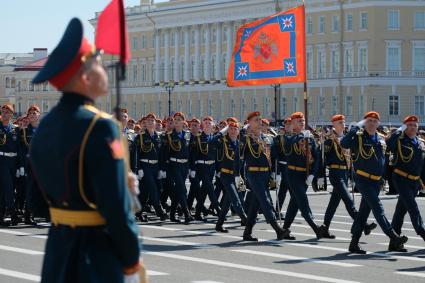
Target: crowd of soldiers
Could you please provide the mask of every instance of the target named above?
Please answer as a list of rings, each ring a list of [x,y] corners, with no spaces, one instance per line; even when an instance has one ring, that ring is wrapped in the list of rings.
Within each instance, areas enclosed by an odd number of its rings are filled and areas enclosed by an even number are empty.
[[[314,232],[317,238],[336,238],[328,231],[337,208],[342,201],[353,220],[352,235],[349,251],[353,253],[366,253],[359,245],[360,236],[370,234],[378,225],[366,222],[371,210],[380,227],[390,239],[389,251],[407,251],[404,247],[407,237],[402,235],[401,230],[405,214],[409,213],[416,232],[425,240],[425,230],[415,197],[423,190],[425,145],[419,134],[417,116],[406,117],[401,128],[387,130],[379,127],[379,112],[368,112],[362,121],[346,126],[344,115],[334,115],[330,122],[332,126],[314,130],[305,125],[304,113],[297,112],[285,119],[281,127],[271,127],[268,119],[262,119],[259,112],[250,113],[242,125],[234,116],[215,124],[212,116],[187,120],[184,114],[180,112],[161,120],[152,112],[137,121],[130,118],[126,109],[121,109],[120,123],[128,143],[130,169],[138,176],[140,191],[138,198],[141,205],[135,216],[140,222],[147,222],[151,219],[189,224],[193,221],[205,222],[208,215],[217,216],[215,230],[222,233],[229,232],[223,225],[229,212],[240,217],[241,225],[245,227],[243,237],[244,241],[257,241],[252,232],[258,213],[262,213],[267,221],[276,232],[277,239],[296,240],[289,230],[298,210]],[[2,226],[17,225],[21,222],[30,225],[37,225],[33,215],[49,219],[47,204],[41,205],[41,196],[31,172],[29,161],[29,148],[40,119],[40,110],[38,106],[31,106],[25,115],[13,121],[14,107],[10,103],[1,106],[0,145],[0,222]],[[328,179],[333,189],[325,214],[323,225],[317,225],[309,205],[307,190],[311,184],[315,191],[326,190]],[[397,192],[399,196],[392,223],[387,220],[379,196],[386,182],[390,185],[390,193]],[[352,193],[354,190],[362,194],[359,210],[355,205]],[[284,216],[281,211],[288,192],[291,196]],[[275,189],[276,199],[274,204],[271,195]],[[209,205],[205,202],[208,195]],[[5,221],[7,215],[11,221]]]

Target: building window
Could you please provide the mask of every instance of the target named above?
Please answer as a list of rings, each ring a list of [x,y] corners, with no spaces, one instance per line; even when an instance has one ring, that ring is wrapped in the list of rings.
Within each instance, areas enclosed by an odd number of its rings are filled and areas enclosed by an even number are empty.
[[[191,44],[194,45],[195,43],[195,31],[193,28],[191,31]]]
[[[344,54],[344,69],[346,76],[351,76],[353,71],[353,49],[351,48],[346,48]]]
[[[43,85],[43,91],[48,91],[48,82],[44,82]]]
[[[292,112],[297,112],[298,110],[298,98],[299,97],[295,96],[293,98],[293,105],[292,103],[293,108]]]
[[[324,48],[320,48],[317,52],[317,68],[318,78],[323,78],[325,77],[326,67],[326,53]]]
[[[362,117],[365,112],[365,102],[364,95],[360,95],[359,98],[359,117]]]
[[[325,109],[325,97],[322,95],[319,96],[318,111],[318,115],[321,119],[322,118],[324,117]]]
[[[345,99],[345,114],[348,116],[352,116],[353,112],[352,105],[353,107],[352,102],[352,96],[346,96]]]
[[[340,53],[338,49],[332,49],[331,52],[331,72],[334,78],[335,77],[336,77],[340,70]]]
[[[29,91],[34,91],[34,86],[30,81],[29,86]]]
[[[175,45],[175,33],[173,32],[171,32],[171,42],[170,44],[173,48]]]
[[[214,55],[213,54],[211,64],[211,68],[212,72],[209,73],[214,74],[213,77],[214,79],[218,79],[219,78],[215,78],[215,66],[216,56]]]
[[[256,97],[254,97],[256,96],[252,97],[252,101],[251,104],[252,108],[251,111],[256,111],[258,110],[258,106]]]
[[[425,11],[418,11],[420,12],[415,12],[414,25],[414,29],[417,30],[421,30],[425,29]]]
[[[146,35],[142,35],[141,40],[141,48],[144,49],[147,47],[147,40]]]
[[[334,32],[338,32],[339,30],[339,24],[340,26],[339,20],[339,16],[335,15],[333,15],[332,18],[332,27],[331,31]]]
[[[282,118],[286,116],[287,114],[287,101],[285,96],[281,96],[280,105],[280,111],[281,117],[276,117],[278,118]]]
[[[204,70],[205,68],[205,57],[203,56],[201,56],[200,65],[200,78],[201,80],[205,80],[205,74]]]
[[[325,33],[325,18],[324,16],[320,16],[318,19],[318,33]]]
[[[147,81],[146,74],[146,64],[142,64],[141,67],[141,80],[142,82],[146,82]]]
[[[346,17],[345,26],[345,30],[348,31],[352,31],[353,29],[353,18],[352,14],[347,14]]]
[[[191,71],[190,78],[191,78],[193,79],[195,75],[196,71],[195,68],[195,60],[193,56],[191,59]]]
[[[137,50],[138,48],[138,39],[137,37],[133,37],[132,40],[132,50]]]
[[[268,117],[269,115],[270,104],[270,100],[269,96],[265,95],[267,96],[264,96],[263,107],[264,109],[263,110],[264,116]]]
[[[47,113],[49,110],[49,105],[48,100],[42,100],[42,111],[43,113]]]
[[[216,43],[214,42],[216,42],[216,37],[217,31],[216,33],[216,28],[213,28],[212,31],[212,42]]]
[[[399,96],[396,96],[393,95],[389,96],[389,115],[392,116],[398,116],[399,114]]]
[[[246,105],[245,100],[242,96],[240,106],[240,113],[241,117],[245,117],[246,115],[245,113],[246,109]]]
[[[16,82],[15,78],[12,78],[11,81],[10,88],[15,88]]]
[[[360,15],[360,30],[367,30],[368,28],[368,13],[366,12],[361,12]]]
[[[397,76],[401,70],[401,48],[400,44],[395,43],[393,44],[391,43],[387,45],[387,49],[386,53],[387,57],[387,63],[386,61],[387,67],[387,75],[393,76]]]
[[[335,115],[338,111],[339,113],[338,108],[338,97],[335,95],[333,95],[332,98],[332,115]]]
[[[6,88],[10,88],[10,80],[7,76],[5,79],[5,86]]]
[[[425,114],[425,97],[423,96],[415,96],[415,115],[420,116],[424,116]]]
[[[314,74],[313,73],[313,53],[312,49],[308,49],[306,53],[307,61],[307,74],[310,79]]]
[[[171,65],[170,64],[171,71],[170,69],[171,73],[171,76],[172,80],[177,81],[177,78],[174,77],[174,68],[176,67],[175,63],[175,59],[173,56],[170,61]]]
[[[308,16],[307,19],[307,34],[312,34],[313,32],[313,22],[311,16]]]
[[[132,83],[135,84],[137,83],[138,74],[137,69],[137,65],[133,65],[132,68]]]
[[[393,30],[398,30],[400,27],[400,14],[399,10],[389,10],[388,13],[388,29]]]
[[[157,103],[157,113],[160,117],[162,113],[162,102],[160,99]]]
[[[236,105],[234,100],[235,99],[231,98],[229,108],[229,116],[234,116],[235,114],[236,109]]]
[[[188,117],[191,117],[192,115],[192,100],[189,96],[189,99],[187,101],[187,109]]]
[[[424,77],[425,75],[425,42],[420,46],[413,46],[412,63],[413,61],[413,70],[415,75]]]
[[[359,47],[358,50],[359,68],[359,72],[367,72],[368,70],[368,49],[365,47]]]
[[[155,64],[151,64],[150,80],[153,82],[155,81]]]
[[[163,59],[161,62],[161,68],[159,74],[160,72],[160,81],[163,82],[164,80],[164,76],[165,64]]]
[[[184,78],[183,77],[184,75],[184,58],[182,58],[181,57],[179,66],[180,70],[179,69],[180,78]],[[180,79],[182,80],[184,79]]]

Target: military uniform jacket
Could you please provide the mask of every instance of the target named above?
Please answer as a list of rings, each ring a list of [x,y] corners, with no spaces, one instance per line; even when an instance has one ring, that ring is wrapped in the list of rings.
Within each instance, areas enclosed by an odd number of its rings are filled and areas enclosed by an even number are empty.
[[[228,135],[221,135],[218,140],[217,156],[218,166],[218,170],[222,170],[221,169],[233,171],[233,176],[240,176],[240,169],[241,163],[239,151],[239,140],[232,141]],[[225,174],[231,174],[230,172]]]
[[[279,134],[278,136],[274,137],[273,142],[271,149],[271,156],[273,171],[275,171],[276,170],[275,165],[276,167],[276,163],[278,163],[278,167],[281,171],[285,171],[287,166],[287,154],[288,154],[285,149],[285,140],[287,136],[291,136],[287,133],[283,133],[285,134]]]
[[[267,152],[267,147],[266,143],[268,142],[265,136],[262,134],[257,138],[255,138],[250,135],[241,135],[240,140],[240,157],[243,161],[243,163],[246,168],[251,167],[259,167],[264,168],[268,167],[271,171],[271,161],[270,152]]]
[[[302,168],[308,168],[308,174],[311,175],[317,176],[318,174],[320,163],[320,152],[314,138],[304,138],[304,134],[300,133],[298,134],[294,134],[290,136],[285,136],[285,150],[287,153],[287,164],[288,168],[291,166]],[[308,145],[308,151],[306,146],[306,145]]]
[[[129,162],[130,160],[130,169],[134,172],[136,172],[137,162],[137,151],[135,139],[136,135],[134,131],[130,129],[126,128],[124,130],[123,128],[123,133],[127,140],[129,156],[130,156]]]
[[[152,137],[146,129],[145,131],[136,136],[135,141],[135,145],[137,153],[138,163],[137,169],[142,169],[142,159],[146,164],[146,161],[155,161],[159,162],[160,156],[161,138],[159,134],[155,131]],[[154,164],[153,162],[149,164]]]
[[[376,133],[374,136],[370,136],[366,131],[359,131],[359,127],[353,127],[341,140],[341,147],[351,150],[353,161],[353,166],[355,171],[360,170],[369,174],[382,177],[384,173],[385,156],[386,146],[384,138],[380,134]]]
[[[325,159],[324,162],[325,166],[335,165],[344,166],[348,167],[347,160],[347,159],[344,153],[344,149],[341,147],[339,138],[338,138],[335,133],[335,138],[327,138],[324,142],[324,155]]]
[[[14,125],[10,123],[9,125],[5,126],[1,122],[0,125],[0,155],[11,154],[15,155],[11,157],[3,157],[11,160],[15,157],[17,167],[23,166],[22,151],[21,153],[22,148],[19,141],[20,133],[20,129]]]
[[[160,161],[161,170],[165,170],[165,165],[167,164],[171,165],[180,164],[188,164],[189,160],[190,136],[190,132],[184,131],[178,133],[174,130],[171,132],[165,133],[162,138],[161,155],[161,163]],[[188,162],[182,163],[177,163],[172,160],[179,160],[183,161],[185,160]]]
[[[217,152],[218,140],[221,136],[221,133],[214,135],[208,135],[203,132],[197,135],[191,135],[190,148],[190,166],[191,170],[195,170],[198,161],[216,161]],[[214,164],[209,164],[212,166]]]
[[[103,115],[96,121],[88,138],[83,157],[83,187],[78,186],[81,143],[98,110],[89,104],[93,102],[81,95],[74,93],[64,93],[58,104],[42,120],[32,141],[30,156],[33,170],[40,187],[51,207],[72,211],[79,210],[97,210],[105,220],[105,226],[71,228],[65,225],[54,225],[50,228],[43,267],[56,272],[50,272],[45,282],[87,282],[80,277],[83,273],[91,277],[91,282],[123,282],[123,268],[135,265],[138,261],[140,254],[140,248],[138,236],[138,228],[134,221],[127,184],[127,170],[125,169],[124,146],[118,123],[109,116]],[[94,278],[95,274],[104,277]]]
[[[29,124],[27,128],[25,128],[21,129],[20,133],[21,152],[22,160],[25,160],[25,165],[28,165],[26,161],[28,159],[29,155],[30,146],[31,142],[36,130],[37,129],[30,124]]]
[[[424,163],[425,155],[425,142],[417,137],[415,137],[412,139],[403,133],[399,131],[393,133],[386,142],[389,150],[393,153],[394,157],[392,162],[394,167],[410,175],[415,176],[421,176]]]

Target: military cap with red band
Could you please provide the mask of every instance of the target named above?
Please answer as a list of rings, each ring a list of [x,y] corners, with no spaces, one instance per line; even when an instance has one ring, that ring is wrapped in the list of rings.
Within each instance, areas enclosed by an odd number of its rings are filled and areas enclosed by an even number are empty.
[[[30,111],[34,111],[40,113],[40,109],[37,105],[33,105],[29,107],[27,111],[28,114]]]
[[[367,112],[364,117],[364,119],[370,118],[374,118],[375,119],[380,120],[380,116],[378,112],[372,111],[368,112]]]
[[[14,114],[14,108],[13,104],[9,103],[7,103],[3,105],[2,104],[1,109],[7,109],[13,112]]]
[[[252,112],[248,114],[247,119],[247,120],[251,120],[252,118],[257,117],[261,115],[261,113],[257,111],[253,112]]]
[[[212,123],[213,119],[211,116],[206,116],[201,120],[204,121],[211,121]]]
[[[86,58],[95,54],[95,49],[83,35],[83,26],[81,21],[77,18],[73,18],[68,25],[66,30],[60,42],[50,55],[46,63],[37,75],[33,78],[32,83],[37,84],[43,83],[47,81],[58,89],[62,89],[67,83],[77,72],[84,63]]]
[[[174,120],[176,117],[181,117],[184,121],[185,119],[185,115],[181,112],[176,112],[173,116]]]
[[[148,119],[152,119],[156,120],[156,115],[152,113],[150,113],[146,115],[145,118]]]
[[[412,115],[405,117],[405,119],[403,121],[404,125],[405,124],[409,122],[417,122],[417,123],[419,122],[419,118],[418,117],[414,115]]]
[[[301,112],[296,112],[292,114],[290,118],[291,118],[291,121],[295,119],[298,119],[305,118],[304,114]]]
[[[331,121],[331,122],[342,121],[340,120],[345,120],[345,116],[341,114],[339,114],[332,116]]]
[[[270,124],[269,120],[264,118],[262,120],[262,124],[269,126]]]
[[[228,126],[230,127],[239,128],[239,123],[237,122],[233,122],[233,121],[229,123]]]

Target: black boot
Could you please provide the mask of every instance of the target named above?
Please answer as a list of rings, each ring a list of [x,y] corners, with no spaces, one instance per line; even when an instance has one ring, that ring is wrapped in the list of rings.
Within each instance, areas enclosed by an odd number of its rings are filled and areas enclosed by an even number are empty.
[[[377,224],[373,222],[369,224],[366,224],[365,228],[364,229],[364,233],[365,235],[369,235],[373,229],[374,230],[376,227],[377,229]]]
[[[388,250],[391,251],[402,252],[406,252],[408,251],[404,248],[404,244],[408,241],[408,237],[399,235],[396,233],[394,229],[391,229],[388,234],[390,234],[388,236],[390,237],[390,241]]]
[[[350,253],[359,254],[366,254],[366,251],[361,248],[359,244],[360,237],[354,236],[352,236],[352,239],[349,246],[349,251]]]
[[[147,223],[148,222],[148,218],[146,212],[140,212],[136,214],[137,219],[139,219],[139,221],[143,223]]]
[[[172,206],[171,205],[170,212],[170,218],[169,218],[171,222],[180,223],[180,219],[176,218],[176,209]]]
[[[247,219],[246,215],[242,215],[241,217],[240,215],[241,222],[241,226],[246,226],[247,220]]]
[[[289,236],[290,233],[289,230],[281,228],[278,224],[277,221],[273,221],[271,224],[271,225],[275,231],[277,236],[277,240],[281,240],[285,239],[285,237]]]
[[[319,227],[315,224],[311,226],[313,230],[316,235],[316,237],[318,240],[324,237],[325,230],[321,227]]]
[[[183,210],[183,212],[185,219],[184,224],[187,225],[194,220],[188,209],[184,209],[186,210]]]
[[[156,215],[161,218],[159,219],[162,221],[164,221],[168,219],[168,215],[165,213],[160,205],[154,207]]]
[[[423,239],[425,242],[425,231],[420,232],[419,234]]]
[[[329,233],[329,227],[325,225],[323,225],[319,227],[319,234],[321,234],[322,238],[331,239],[335,239],[336,237],[336,236]]]
[[[289,227],[287,227],[284,225],[282,226],[283,230],[288,231],[287,235],[283,238],[286,240],[296,240],[296,237],[292,235],[290,229],[289,231]]]
[[[247,224],[247,226],[245,228],[243,235],[243,240],[246,241],[258,242],[258,238],[253,237],[252,234],[252,230],[253,226],[249,224]]]
[[[12,213],[11,211],[11,226],[15,226],[19,224],[21,222],[21,218],[19,217],[18,216],[17,212],[13,211]]]
[[[37,223],[31,215],[31,214],[27,209],[24,214],[24,224],[33,226],[37,226]]]
[[[228,233],[229,231],[222,226],[222,224],[217,223],[215,227],[215,229],[217,232],[224,233]]]

